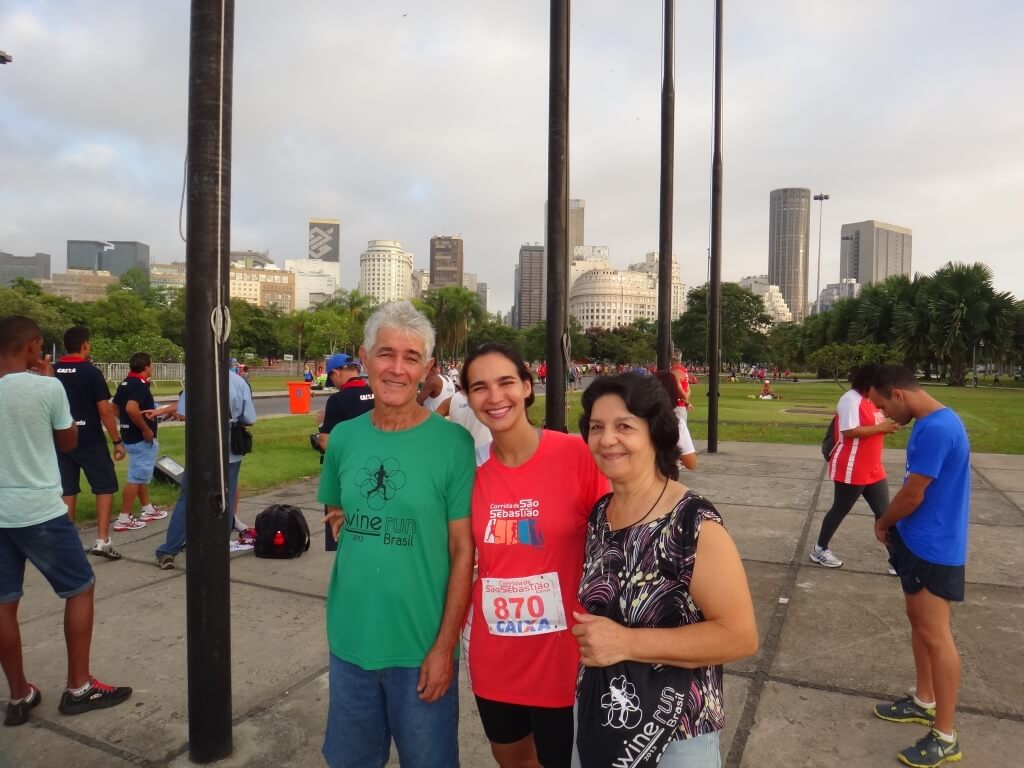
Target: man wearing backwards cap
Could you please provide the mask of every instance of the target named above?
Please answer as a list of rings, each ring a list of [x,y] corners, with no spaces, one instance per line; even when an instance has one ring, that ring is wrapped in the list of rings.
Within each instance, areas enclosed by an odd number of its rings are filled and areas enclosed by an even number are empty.
[[[338,423],[360,416],[373,408],[374,396],[366,381],[359,376],[360,368],[358,361],[343,353],[338,353],[330,357],[326,367],[327,383],[339,390],[328,398],[325,408],[323,422],[319,429],[319,443],[321,451],[326,451],[330,432]],[[337,542],[334,537],[329,523],[325,523],[325,551],[333,551],[337,549]]]

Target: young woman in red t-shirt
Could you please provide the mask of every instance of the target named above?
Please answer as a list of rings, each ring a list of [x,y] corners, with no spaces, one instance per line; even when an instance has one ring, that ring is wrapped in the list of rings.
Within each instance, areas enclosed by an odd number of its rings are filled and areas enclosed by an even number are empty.
[[[471,681],[483,727],[498,765],[505,767],[518,766],[570,767],[573,741],[573,707],[579,656],[578,646],[570,631],[574,624],[572,613],[582,609],[576,597],[582,572],[584,543],[588,516],[595,502],[609,490],[608,480],[600,473],[584,441],[577,435],[538,429],[528,421],[527,410],[534,400],[532,375],[520,356],[509,346],[492,342],[479,347],[465,362],[460,382],[475,415],[491,432],[494,441],[477,471],[472,498],[472,528],[478,555],[478,578],[474,584],[468,660]]]

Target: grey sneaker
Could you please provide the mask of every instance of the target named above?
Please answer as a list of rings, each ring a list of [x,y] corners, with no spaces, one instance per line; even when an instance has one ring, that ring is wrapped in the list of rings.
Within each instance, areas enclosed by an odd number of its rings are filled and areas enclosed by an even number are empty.
[[[119,560],[123,556],[113,548],[110,540],[108,539],[105,541],[97,540],[94,546],[89,550],[89,554],[113,560]]]
[[[909,695],[890,703],[884,702],[876,705],[873,709],[875,716],[886,721],[901,723],[914,723],[929,726],[933,725],[935,716],[935,707],[923,708],[914,701],[914,697]]]
[[[957,762],[963,758],[959,746],[958,736],[955,732],[953,742],[948,742],[937,734],[934,730],[930,730],[928,734],[916,742],[914,746],[902,750],[897,757],[901,762],[913,768],[935,768],[945,762]]]
[[[829,548],[824,549],[815,544],[809,555],[811,560],[825,567],[832,568],[837,568],[843,566],[843,561],[838,558]]]
[[[173,555],[166,554],[157,557],[156,564],[162,570],[174,570],[175,568]]]

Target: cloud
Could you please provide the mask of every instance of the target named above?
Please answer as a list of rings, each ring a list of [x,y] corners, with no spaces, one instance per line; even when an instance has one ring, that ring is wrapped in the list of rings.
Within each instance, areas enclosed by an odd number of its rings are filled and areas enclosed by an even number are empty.
[[[425,268],[432,234],[460,232],[465,238],[466,268],[490,284],[493,309],[511,305],[512,268],[522,241],[543,241],[547,162],[548,10],[546,2],[490,3],[455,0],[414,3],[305,2],[286,7],[264,0],[236,2],[232,150],[232,245],[269,251],[278,262],[305,254],[308,217],[341,218],[343,285],[356,286],[359,255],[370,239],[400,239]],[[987,262],[999,287],[1024,296],[1016,220],[1024,198],[1024,111],[1017,96],[1024,84],[1024,56],[1015,36],[1024,21],[1024,9],[988,0],[969,5],[921,0],[895,5],[878,0],[853,4],[738,0],[726,6],[724,161],[724,277],[730,279],[766,272],[768,194],[775,187],[798,185],[828,192],[822,242],[823,283],[838,277],[839,225],[874,217],[914,229],[914,269],[930,272],[949,259]],[[20,253],[48,250],[60,265],[68,238],[143,240],[161,262],[184,257],[177,224],[187,126],[189,21],[187,3],[13,1],[0,10],[0,40],[16,60],[0,70],[0,249]],[[661,5],[592,0],[572,5],[570,193],[586,200],[588,243],[609,245],[616,265],[635,261],[658,244]],[[709,218],[712,8],[677,4],[675,246],[688,285],[704,281]]]

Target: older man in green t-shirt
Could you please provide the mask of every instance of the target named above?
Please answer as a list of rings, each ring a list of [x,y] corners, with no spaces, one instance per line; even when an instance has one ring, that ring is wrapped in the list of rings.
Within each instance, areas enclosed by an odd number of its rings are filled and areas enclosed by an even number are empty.
[[[403,768],[456,768],[458,764],[458,641],[470,598],[473,550],[469,513],[475,464],[473,442],[469,433],[417,404],[417,388],[431,368],[435,333],[429,322],[406,301],[384,305],[368,320],[360,356],[375,396],[375,409],[334,428],[325,457],[318,495],[339,543],[328,592],[326,620],[330,657],[330,698],[323,753],[330,768],[382,767],[387,763],[393,736]]]

